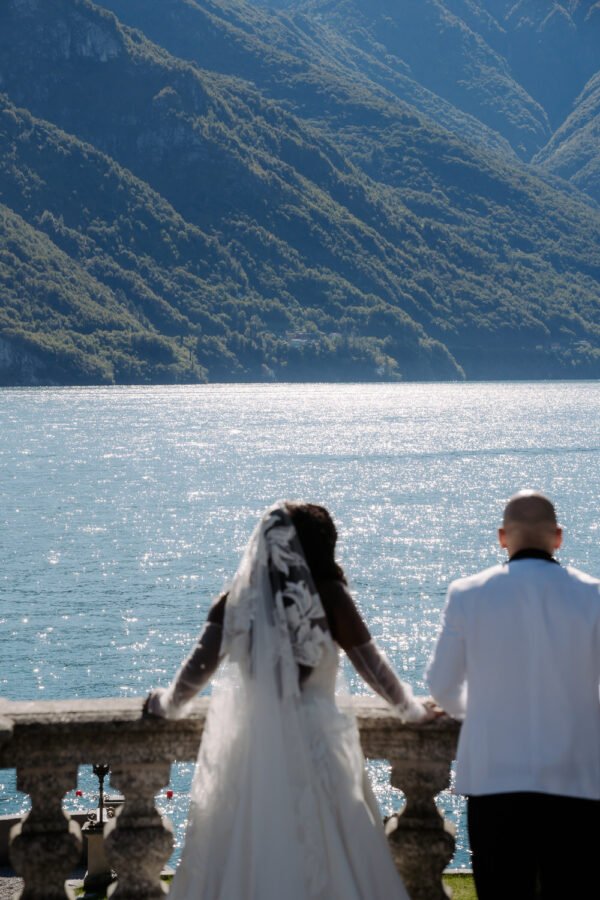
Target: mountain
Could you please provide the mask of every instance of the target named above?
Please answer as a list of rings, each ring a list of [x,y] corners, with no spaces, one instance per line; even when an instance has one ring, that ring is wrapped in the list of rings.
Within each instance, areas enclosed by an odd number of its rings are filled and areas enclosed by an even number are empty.
[[[600,203],[600,71],[591,79],[575,102],[573,110],[545,148],[536,156],[535,162],[550,172],[569,180]]]
[[[523,160],[536,162],[571,113],[587,83],[600,71],[600,3],[596,0],[569,0],[565,2],[542,0],[377,0],[265,0],[259,5],[282,9],[298,23],[306,18],[326,25],[334,45],[340,36],[353,47],[357,65],[374,79],[383,82],[373,60],[384,59],[393,71],[401,72],[408,83],[417,83],[428,88],[428,96],[435,97],[438,101],[417,107],[452,131],[490,146],[488,136],[458,126],[457,113],[486,125],[492,133],[503,137]],[[440,97],[448,104],[443,110],[455,121],[449,123],[439,104]],[[405,91],[403,98],[416,105]]]
[[[521,157],[528,160],[541,148],[569,113],[572,104],[590,78],[600,69],[600,4],[595,0],[572,0],[562,3],[542,0],[386,0],[265,0],[265,5],[277,8],[285,7],[288,13],[315,17],[348,36],[359,50],[375,56],[385,54],[423,85],[507,138]]]
[[[126,366],[132,348],[137,347],[139,362],[151,352],[163,357],[163,375],[169,380],[169,370],[177,358],[167,341],[149,333],[135,318],[118,308],[112,293],[53,244],[45,234],[35,230],[5,206],[0,204],[0,282],[2,286],[2,306],[0,310],[0,362],[4,383],[52,383],[57,382],[98,383],[109,382],[121,376],[129,381],[133,374]],[[76,330],[68,327],[73,318],[77,319]]]
[[[322,123],[334,134],[341,128],[352,129],[370,120],[379,129],[386,129],[398,98],[444,127],[477,144],[510,157],[514,156],[508,141],[495,131],[427,89],[410,75],[409,67],[403,63],[364,52],[346,35],[345,30],[335,31],[320,26],[312,15],[274,16],[257,7],[232,0],[182,0],[166,3],[156,0],[104,0],[103,5],[113,11],[121,21],[139,29],[174,55],[194,62],[206,69],[250,81],[271,99],[282,101],[298,116]]]
[[[506,138],[521,157],[527,158],[548,140],[550,132],[546,114],[542,108],[514,78],[505,59],[486,42],[485,38],[438,0],[377,0],[309,0],[297,6],[301,12],[319,17],[350,37],[358,49],[375,57],[383,53],[395,68],[406,66],[417,81],[454,106],[477,119]]]
[[[293,370],[293,362],[306,374],[302,357],[289,361],[288,342],[265,331],[264,321],[284,332],[295,329],[298,305],[253,295],[236,257],[181,217],[157,193],[89,145],[20,110],[0,96],[0,176],[4,199],[28,221],[26,246],[45,249],[37,255],[29,253],[28,266],[40,269],[51,259],[51,270],[64,268],[67,258],[73,260],[86,289],[79,299],[77,276],[51,279],[38,278],[32,294],[32,279],[15,279],[2,307],[4,340],[15,337],[41,353],[36,334],[49,330],[42,345],[71,343],[82,355],[109,361],[118,352],[117,366],[104,365],[107,381],[184,380],[205,380],[207,375],[222,380],[247,377],[247,367],[258,374],[268,358]],[[386,356],[377,349],[382,341],[354,338],[342,341],[341,336],[332,342],[330,365],[349,366],[360,375],[364,365],[372,375],[377,365],[386,365]],[[395,326],[396,341],[405,327],[414,357],[427,335],[406,315],[372,302],[367,314]],[[85,296],[90,281],[113,313],[96,334]],[[435,342],[427,340],[422,359],[435,354]],[[306,348],[323,357],[326,347]],[[87,363],[82,369],[81,379],[86,380]],[[451,362],[449,372],[459,373]],[[16,226],[11,219],[10,237]]]
[[[3,200],[19,218],[12,216],[4,205],[5,246],[18,241],[28,277],[10,279],[7,268],[1,311],[5,339],[17,337],[34,352],[55,345],[73,345],[82,364],[82,379],[89,364],[109,380],[143,381],[160,373],[162,380],[206,380],[206,370],[189,356],[190,341],[182,342],[183,335],[192,335],[194,323],[202,323],[209,332],[224,331],[207,311],[219,304],[215,275],[233,291],[237,289],[234,260],[212,240],[184,222],[162,198],[98,151],[10,104],[5,95],[0,95],[0,178]],[[46,279],[40,272],[44,259],[52,274]],[[202,354],[211,354],[207,339]],[[18,240],[19,221],[25,236]],[[108,313],[99,315],[100,304]],[[95,303],[89,303],[90,289]],[[38,278],[31,281],[37,267]]]
[[[6,0],[0,11],[0,198],[3,205],[2,284],[0,315],[0,379],[5,383],[299,379],[598,377],[600,357],[600,209],[581,190],[539,167],[518,160],[507,136],[458,105],[457,88],[440,95],[433,75],[424,87],[410,65],[388,52],[377,60],[369,37],[361,50],[349,28],[344,35],[311,6],[275,11],[232,0],[108,0],[102,7],[87,0]],[[501,40],[504,27],[488,5],[465,2],[488,41],[446,8],[452,47],[478,53],[473,72],[486,60],[493,71],[490,84],[510,71],[492,42]],[[544,116],[520,87],[515,123],[528,111],[543,141]],[[426,3],[428,17],[442,4]]]
[[[600,66],[600,6],[596,0],[549,0],[469,0],[444,0],[444,5],[478,33],[502,56],[513,77],[543,109],[553,130],[558,127],[570,110],[572,103],[591,76]]]
[[[553,129],[557,128],[569,113],[573,102],[589,79],[600,67],[600,5],[594,0],[572,0],[560,3],[543,0],[520,0],[504,13],[503,24],[507,31],[506,53],[516,78],[544,108]]]

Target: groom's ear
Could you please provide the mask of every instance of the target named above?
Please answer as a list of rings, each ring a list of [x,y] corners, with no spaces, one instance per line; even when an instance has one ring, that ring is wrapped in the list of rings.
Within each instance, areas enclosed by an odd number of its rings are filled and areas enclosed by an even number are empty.
[[[501,547],[505,549],[507,548],[506,537],[506,532],[504,527],[498,527],[498,540]]]

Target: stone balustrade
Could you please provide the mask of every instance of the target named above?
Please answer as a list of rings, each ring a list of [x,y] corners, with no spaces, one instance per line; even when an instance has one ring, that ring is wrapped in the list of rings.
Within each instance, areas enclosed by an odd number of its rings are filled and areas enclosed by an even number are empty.
[[[16,872],[25,880],[20,900],[57,900],[74,895],[64,885],[81,853],[80,827],[62,811],[63,795],[76,786],[78,765],[107,761],[111,767],[111,784],[126,797],[121,813],[105,827],[106,852],[118,878],[113,896],[117,900],[151,900],[164,896],[167,890],[159,876],[174,846],[172,831],[155,808],[154,796],[169,783],[171,762],[195,760],[205,720],[207,701],[199,698],[190,717],[176,721],[141,719],[141,699],[113,700],[5,703],[0,718],[0,768],[16,768],[18,788],[31,796],[31,810],[11,836],[11,859]],[[358,697],[349,701],[357,718],[365,757],[388,760],[392,766],[391,783],[405,793],[406,803],[402,811],[386,823],[395,861],[413,900],[440,900],[447,896],[440,877],[453,854],[454,836],[435,805],[435,795],[448,786],[451,762],[454,758],[459,725],[446,717],[421,726],[400,724],[377,699]]]

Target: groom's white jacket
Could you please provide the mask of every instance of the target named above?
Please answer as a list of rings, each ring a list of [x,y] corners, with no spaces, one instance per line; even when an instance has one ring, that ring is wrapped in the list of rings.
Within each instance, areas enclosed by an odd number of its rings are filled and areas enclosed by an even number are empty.
[[[459,741],[456,772],[456,791],[465,794],[480,795],[518,791],[533,791],[600,800],[600,582],[579,571],[541,559],[523,558],[453,582],[449,587],[441,634],[426,677],[433,697],[453,718],[464,719]]]

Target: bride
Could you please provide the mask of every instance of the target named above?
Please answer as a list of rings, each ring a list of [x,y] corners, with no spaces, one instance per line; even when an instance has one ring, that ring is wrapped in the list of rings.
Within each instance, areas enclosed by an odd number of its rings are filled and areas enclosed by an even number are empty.
[[[413,697],[409,686],[400,681],[372,639],[347,590],[344,574],[333,558],[337,532],[326,509],[310,504],[278,503],[264,514],[251,537],[229,591],[214,604],[199,639],[168,688],[152,691],[145,704],[146,714],[170,717],[184,716],[189,702],[225,659],[228,664],[213,690],[192,787],[186,842],[169,896],[175,900],[358,900],[409,900],[392,860],[373,793],[367,779],[355,721],[336,706],[335,686],[340,646],[367,683],[388,702],[403,721],[426,721],[436,713]]]

